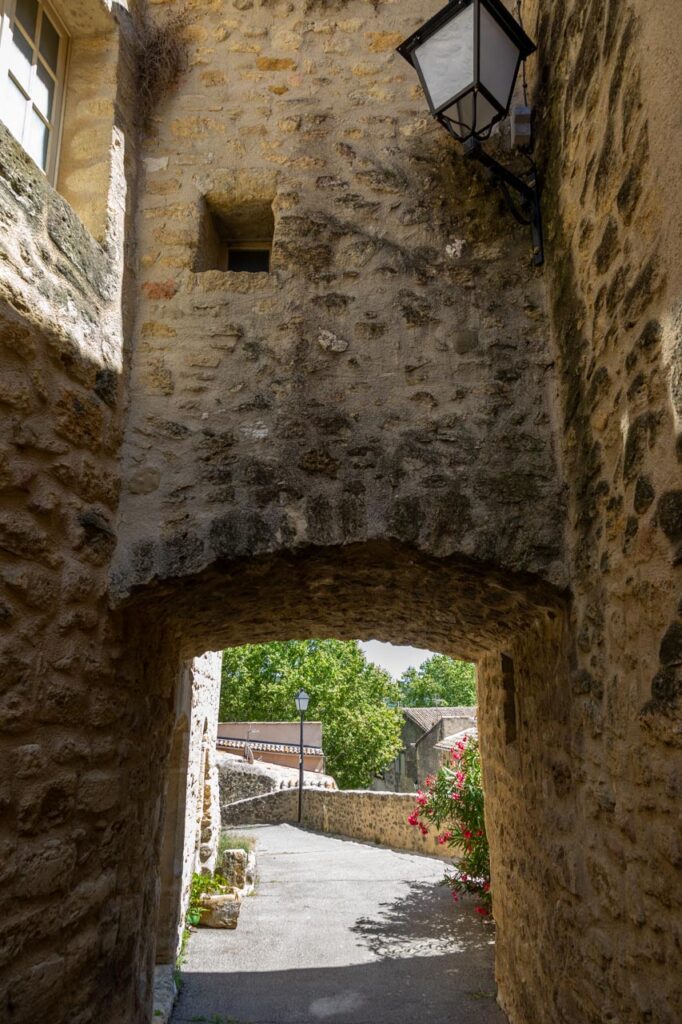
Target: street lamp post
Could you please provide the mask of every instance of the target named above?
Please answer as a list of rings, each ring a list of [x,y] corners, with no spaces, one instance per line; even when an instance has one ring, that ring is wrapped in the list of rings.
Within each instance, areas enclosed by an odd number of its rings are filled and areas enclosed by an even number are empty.
[[[309,696],[303,688],[297,694],[295,698],[296,707],[300,715],[300,744],[299,767],[299,784],[298,807],[298,823],[300,824],[302,820],[302,803],[303,789],[304,767],[304,720],[309,702]]]

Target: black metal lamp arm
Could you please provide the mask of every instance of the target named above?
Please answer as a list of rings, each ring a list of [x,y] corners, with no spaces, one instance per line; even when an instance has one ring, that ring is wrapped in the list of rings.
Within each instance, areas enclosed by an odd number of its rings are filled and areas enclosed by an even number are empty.
[[[472,138],[463,144],[464,155],[468,158],[475,160],[487,169],[500,186],[511,212],[519,222],[531,225],[533,248],[533,264],[540,267],[544,262],[544,251],[539,187],[535,170],[531,184],[527,183],[497,162],[494,158],[484,151],[479,141]],[[509,196],[508,189],[512,189],[520,195],[528,214],[528,219],[523,218]]]

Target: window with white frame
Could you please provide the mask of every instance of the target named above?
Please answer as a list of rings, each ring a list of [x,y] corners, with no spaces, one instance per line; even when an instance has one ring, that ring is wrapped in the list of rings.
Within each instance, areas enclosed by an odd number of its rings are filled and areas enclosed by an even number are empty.
[[[53,9],[41,0],[0,0],[0,118],[51,181],[55,181],[58,150],[61,112],[65,80],[68,37]]]

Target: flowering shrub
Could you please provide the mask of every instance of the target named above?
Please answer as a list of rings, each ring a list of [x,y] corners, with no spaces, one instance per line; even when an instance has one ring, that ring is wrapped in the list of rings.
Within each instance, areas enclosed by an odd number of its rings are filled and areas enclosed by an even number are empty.
[[[439,831],[437,843],[456,849],[457,859],[452,873],[447,875],[445,880],[451,887],[456,902],[465,892],[477,896],[477,913],[487,917],[491,912],[491,899],[489,852],[484,819],[484,802],[478,741],[470,736],[465,736],[451,751],[449,764],[441,767],[436,775],[427,777],[424,790],[417,793],[415,809],[407,821],[426,835],[433,824]]]

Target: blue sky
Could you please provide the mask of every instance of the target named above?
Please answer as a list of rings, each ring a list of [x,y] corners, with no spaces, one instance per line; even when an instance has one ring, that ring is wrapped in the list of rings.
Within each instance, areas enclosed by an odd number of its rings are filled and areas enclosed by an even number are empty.
[[[387,670],[395,679],[399,678],[407,668],[419,666],[434,653],[430,651],[408,646],[398,646],[374,640],[359,643],[368,660]]]

